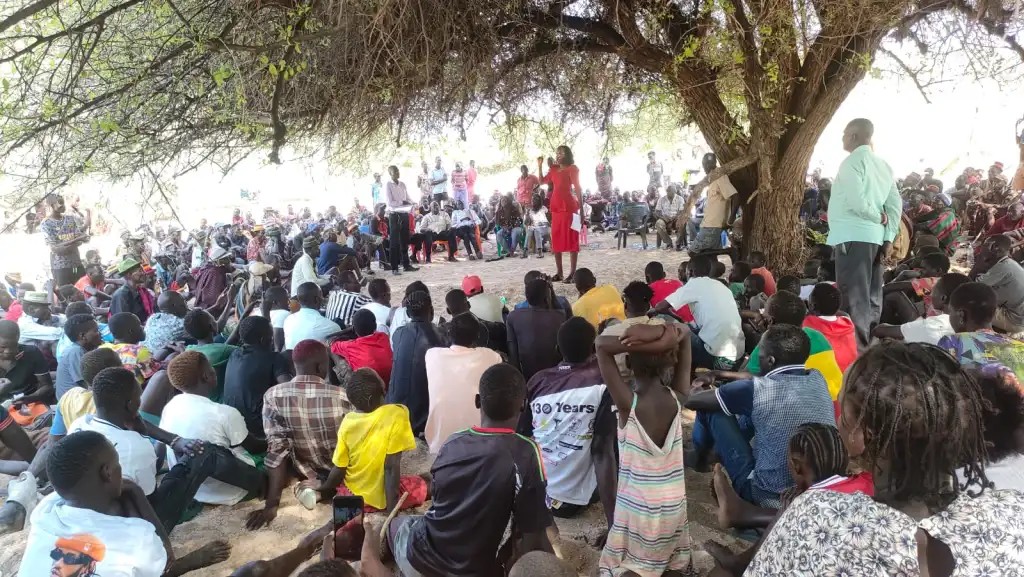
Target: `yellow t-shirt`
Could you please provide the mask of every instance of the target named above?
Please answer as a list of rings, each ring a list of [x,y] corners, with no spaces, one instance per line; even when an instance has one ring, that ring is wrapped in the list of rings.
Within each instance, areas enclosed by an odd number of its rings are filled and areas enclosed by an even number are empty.
[[[611,285],[603,285],[592,289],[578,299],[572,306],[574,316],[583,317],[592,324],[595,328],[599,327],[601,322],[613,318],[621,320],[625,319],[624,305],[617,289]]]
[[[351,412],[345,415],[339,428],[337,445],[332,460],[336,467],[347,468],[344,483],[353,494],[363,497],[365,504],[378,509],[385,509],[387,505],[384,487],[384,463],[388,455],[415,449],[415,440],[411,429],[409,411],[404,405],[386,404],[369,413]]]
[[[61,416],[65,424],[65,428],[69,427],[78,418],[87,414],[95,414],[95,408],[92,391],[81,387],[74,387],[64,394],[58,402]]]

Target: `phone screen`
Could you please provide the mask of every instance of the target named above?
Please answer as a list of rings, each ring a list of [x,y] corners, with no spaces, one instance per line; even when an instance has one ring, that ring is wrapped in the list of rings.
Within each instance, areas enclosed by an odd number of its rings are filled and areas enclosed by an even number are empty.
[[[364,502],[362,497],[356,496],[335,496],[332,501],[334,527],[336,531],[352,520],[362,514],[364,507]]]

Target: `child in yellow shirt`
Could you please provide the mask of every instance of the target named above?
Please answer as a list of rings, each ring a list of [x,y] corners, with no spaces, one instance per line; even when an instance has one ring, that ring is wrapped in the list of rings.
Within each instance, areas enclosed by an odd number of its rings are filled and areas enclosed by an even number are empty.
[[[362,368],[353,373],[346,387],[347,396],[356,410],[345,415],[339,428],[337,445],[332,459],[334,467],[324,482],[315,488],[322,495],[356,495],[362,497],[367,511],[391,510],[398,504],[401,493],[410,493],[401,509],[418,506],[427,499],[427,483],[421,476],[401,476],[401,453],[415,449],[415,439],[412,432],[408,410],[404,405],[384,404],[384,382],[372,368]]]

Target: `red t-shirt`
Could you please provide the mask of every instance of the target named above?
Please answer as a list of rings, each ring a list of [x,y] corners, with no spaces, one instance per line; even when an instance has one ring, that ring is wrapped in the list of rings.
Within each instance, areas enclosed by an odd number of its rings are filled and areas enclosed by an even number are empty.
[[[776,292],[777,288],[775,279],[771,271],[764,267],[756,268],[751,270],[751,274],[756,274],[760,276],[764,279],[765,287],[765,294],[772,297]]]
[[[808,490],[829,490],[849,494],[861,492],[869,496],[874,496],[874,487],[873,476],[867,472],[863,472],[851,477],[834,476],[819,482],[811,486]]]
[[[386,388],[390,379],[393,360],[393,354],[388,335],[380,331],[373,334],[348,341],[336,341],[331,346],[331,352],[345,359],[354,370],[366,367],[374,369],[383,380]]]
[[[20,301],[15,300],[7,310],[5,314],[4,319],[5,320],[16,322],[19,320],[23,313],[23,307]]]
[[[652,289],[653,295],[650,305],[655,306],[684,285],[682,282],[676,279],[666,278],[649,283],[649,287]],[[688,305],[685,305],[672,311],[685,322],[693,322],[694,318]]]

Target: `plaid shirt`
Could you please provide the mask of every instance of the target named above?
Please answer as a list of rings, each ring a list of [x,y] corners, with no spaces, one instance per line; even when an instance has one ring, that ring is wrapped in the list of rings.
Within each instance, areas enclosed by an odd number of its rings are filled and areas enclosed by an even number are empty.
[[[264,395],[263,420],[268,446],[265,462],[266,469],[277,467],[290,458],[293,465],[304,478],[314,480],[328,473],[333,466],[332,459],[337,440],[337,433],[344,415],[353,409],[343,389],[332,385],[317,376],[301,375],[288,382],[271,387]]]

